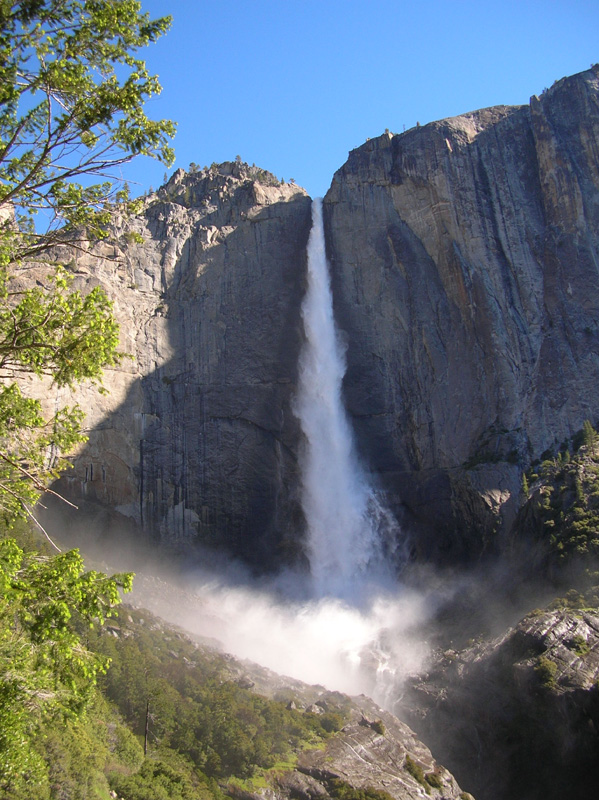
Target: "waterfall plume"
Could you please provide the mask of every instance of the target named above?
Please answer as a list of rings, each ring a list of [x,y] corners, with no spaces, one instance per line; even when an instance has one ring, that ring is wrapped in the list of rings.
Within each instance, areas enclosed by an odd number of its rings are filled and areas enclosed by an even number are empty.
[[[301,457],[302,479],[302,502],[307,528],[307,549],[315,597],[335,596],[350,601],[359,601],[367,594],[369,585],[387,581],[391,571],[384,554],[397,538],[397,524],[380,502],[357,456],[351,428],[342,397],[342,383],[346,368],[345,349],[335,325],[330,277],[325,248],[322,201],[318,198],[312,204],[312,227],[308,244],[308,280],[302,310],[305,339],[300,357],[298,392],[293,405],[304,435],[304,445]]]
[[[307,528],[307,549],[311,573],[311,585],[306,587],[305,574],[286,570],[269,580],[264,576],[256,582],[229,564],[222,572],[198,569],[190,580],[193,596],[189,613],[179,599],[170,611],[163,607],[159,613],[197,633],[218,640],[226,650],[294,678],[355,694],[365,693],[391,709],[404,676],[419,670],[429,650],[420,632],[429,614],[428,598],[397,582],[395,570],[400,528],[382,502],[357,455],[350,422],[343,403],[342,384],[346,367],[345,347],[335,327],[329,268],[326,260],[321,201],[313,201],[313,225],[308,244],[308,285],[302,307],[305,341],[300,355],[298,390],[293,404],[305,438],[301,457],[303,510]],[[151,583],[150,594],[143,602],[153,608],[155,588]]]

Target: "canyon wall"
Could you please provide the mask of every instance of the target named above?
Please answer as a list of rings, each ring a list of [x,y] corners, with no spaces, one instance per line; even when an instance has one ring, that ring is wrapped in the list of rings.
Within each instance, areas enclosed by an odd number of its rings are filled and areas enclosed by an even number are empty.
[[[220,546],[248,562],[264,564],[293,559],[298,544],[290,535],[301,527],[297,465],[299,427],[290,409],[301,339],[300,305],[305,275],[305,249],[310,227],[310,198],[296,185],[279,183],[268,173],[233,162],[194,173],[177,172],[163,188],[145,198],[143,212],[130,220],[116,220],[112,236],[71,263],[76,288],[102,283],[115,305],[125,356],[120,367],[105,372],[106,396],[98,396],[92,387],[77,390],[75,398],[88,413],[89,441],[74,458],[74,464],[55,488],[84,509],[87,528],[99,537],[107,529],[134,528],[153,541],[181,550],[194,541]],[[67,513],[67,523],[81,529],[81,514]]]
[[[503,547],[518,505],[522,468],[599,415],[599,68],[560,81],[527,106],[491,108],[374,139],[350,153],[325,198],[324,211],[337,319],[347,341],[348,370],[343,388],[362,456],[400,519],[416,553],[427,558],[461,561]],[[115,220],[113,236],[89,253],[74,255],[71,265],[76,287],[101,283],[114,300],[125,351],[134,357],[107,373],[107,398],[86,389],[75,395],[87,412],[91,438],[57,488],[95,513],[99,528],[126,520],[155,540],[184,548],[191,540],[215,544],[253,564],[269,567],[301,559],[303,531],[297,457],[302,438],[291,408],[302,336],[300,310],[305,280],[305,249],[310,226],[310,200],[303,190],[247,165],[230,163],[187,174],[180,170],[161,189],[144,199],[144,211],[130,221]]]
[[[587,419],[599,419],[599,137],[599,68],[560,81],[527,106],[490,108],[418,127],[399,135],[384,134],[350,153],[347,163],[337,172],[324,202],[337,317],[349,343],[346,394],[362,453],[410,527],[421,531],[414,547],[441,557],[461,557],[491,545],[508,528],[518,503],[521,468],[568,437]]]

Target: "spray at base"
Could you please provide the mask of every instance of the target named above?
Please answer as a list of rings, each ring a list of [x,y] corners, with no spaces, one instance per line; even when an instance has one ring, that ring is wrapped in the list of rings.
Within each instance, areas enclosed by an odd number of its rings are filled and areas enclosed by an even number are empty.
[[[380,499],[357,458],[351,427],[342,400],[342,383],[346,368],[345,350],[335,326],[329,269],[325,252],[322,201],[313,201],[313,224],[308,243],[308,285],[302,307],[305,341],[300,357],[298,391],[293,405],[304,435],[304,447],[301,454],[303,511],[307,527],[307,545],[311,584],[307,593],[308,600],[300,603],[289,600],[292,586],[306,577],[294,575],[280,576],[273,592],[209,584],[199,589],[201,612],[191,624],[196,632],[217,638],[231,653],[257,662],[281,674],[354,694],[365,693],[386,706],[399,678],[420,668],[427,650],[417,635],[426,616],[424,599],[397,586],[393,562],[399,537],[399,527]]]
[[[430,617],[430,599],[417,592],[401,590],[394,596],[379,596],[366,608],[358,609],[337,598],[325,598],[304,602],[284,600],[281,596],[281,583],[275,591],[265,587],[228,585],[224,576],[197,575],[184,586],[184,581],[178,580],[179,590],[174,589],[175,581],[166,579],[163,594],[153,577],[146,590],[143,576],[138,575],[134,587],[134,601],[198,635],[217,641],[224,650],[242,659],[248,659],[284,676],[354,695],[366,694],[391,711],[404,677],[419,672],[428,653],[428,646],[422,640],[422,629]]]

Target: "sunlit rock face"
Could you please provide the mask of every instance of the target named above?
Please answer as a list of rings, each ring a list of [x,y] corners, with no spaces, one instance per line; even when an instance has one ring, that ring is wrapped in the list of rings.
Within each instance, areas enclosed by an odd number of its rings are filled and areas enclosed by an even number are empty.
[[[246,165],[228,163],[190,174],[178,171],[165,186],[145,199],[143,213],[126,222],[116,221],[112,237],[95,248],[94,255],[77,255],[72,267],[76,287],[101,283],[113,299],[121,331],[122,348],[130,357],[105,375],[109,395],[100,398],[93,390],[78,390],[76,398],[86,411],[90,438],[57,488],[77,503],[100,514],[98,529],[128,521],[155,541],[181,549],[196,541],[218,544],[251,563],[264,564],[293,556],[295,543],[284,538],[300,528],[297,465],[299,427],[290,409],[301,341],[300,307],[305,273],[305,251],[310,225],[310,199],[297,185],[281,184],[268,174]]]
[[[337,795],[335,790],[352,788],[361,790],[371,797],[380,792],[397,800],[416,800],[436,793],[445,800],[475,800],[470,794],[462,792],[455,779],[445,767],[436,762],[428,748],[422,744],[408,727],[392,715],[381,710],[363,695],[353,699],[352,717],[342,730],[329,740],[323,749],[312,749],[301,753],[295,770],[283,772],[277,780],[275,796],[283,800],[320,798],[326,800]]]
[[[344,395],[361,457],[383,489],[418,555],[441,562],[467,560],[502,547],[518,506],[522,468],[580,428],[584,420],[599,421],[599,68],[560,81],[527,106],[491,108],[370,140],[353,152],[335,176],[323,206],[336,318],[348,344]],[[113,235],[90,254],[66,254],[77,286],[103,285],[114,300],[122,334],[122,349],[133,357],[106,374],[107,397],[82,389],[75,395],[88,414],[89,439],[58,488],[88,508],[100,510],[100,528],[126,519],[154,540],[185,549],[191,541],[213,543],[257,566],[270,568],[302,558],[304,525],[300,504],[299,454],[302,438],[293,409],[303,331],[300,310],[304,291],[311,202],[303,190],[246,165],[229,163],[189,174],[178,171],[163,188],[145,198],[143,212],[128,222],[115,221]]]
[[[325,199],[325,220],[337,318],[349,341],[345,393],[362,454],[380,479],[411,529],[419,531],[413,545],[429,556],[448,558],[477,554],[511,522],[518,498],[521,467],[580,428],[585,419],[599,419],[599,117],[599,68],[561,80],[527,106],[490,108],[412,129],[401,135],[386,134],[357,148],[338,172]]]

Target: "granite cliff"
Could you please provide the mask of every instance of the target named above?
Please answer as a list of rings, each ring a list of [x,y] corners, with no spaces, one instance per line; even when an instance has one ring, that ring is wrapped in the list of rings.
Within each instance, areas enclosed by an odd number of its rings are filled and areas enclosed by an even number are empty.
[[[345,394],[363,458],[383,487],[419,555],[441,561],[475,559],[487,549],[500,549],[518,508],[522,468],[580,428],[585,419],[599,419],[599,280],[599,68],[557,82],[527,106],[491,108],[366,141],[335,175],[324,206],[337,316],[348,342]],[[192,539],[217,544],[251,563],[269,567],[301,558],[302,516],[299,504],[297,455],[301,437],[291,408],[302,331],[299,311],[304,287],[305,247],[310,226],[310,200],[303,190],[247,165],[230,163],[187,174],[180,170],[161,189],[145,198],[143,212],[130,221],[115,220],[113,238],[71,261],[76,285],[102,283],[114,299],[123,334],[123,349],[134,357],[107,376],[108,398],[84,392],[77,395],[89,412],[90,440],[58,488],[95,511],[101,530],[109,517],[141,527],[153,539],[185,547]]]
[[[129,527],[166,546],[182,549],[194,540],[216,544],[250,563],[272,564],[287,558],[281,551],[298,546],[285,538],[298,528],[297,473],[298,424],[290,410],[301,338],[299,307],[305,272],[305,247],[310,226],[310,198],[295,184],[280,184],[271,174],[233,162],[188,174],[178,171],[163,188],[144,199],[143,213],[124,222],[116,218],[112,238],[70,262],[75,287],[102,284],[112,299],[122,333],[122,350],[127,354],[120,367],[106,373],[107,396],[98,395],[94,388],[78,390],[75,398],[86,409],[90,440],[74,460],[74,469],[65,474],[57,488],[86,511],[87,528],[96,536]],[[81,515],[75,512],[68,520],[81,530]]]
[[[599,415],[596,387],[599,376],[599,67],[560,81],[527,106],[490,108],[412,129],[401,135],[386,134],[356,149],[335,176],[325,200],[327,236],[338,319],[348,338],[347,401],[365,460],[380,477],[391,498],[402,503],[408,528],[420,530],[415,544],[420,552],[443,560],[475,556],[511,524],[519,502],[521,468]]]

